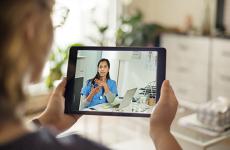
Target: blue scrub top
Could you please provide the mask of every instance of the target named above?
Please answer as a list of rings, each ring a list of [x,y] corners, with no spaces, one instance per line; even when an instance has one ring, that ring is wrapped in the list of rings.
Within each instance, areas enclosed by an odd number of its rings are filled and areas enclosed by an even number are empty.
[[[99,104],[106,103],[108,102],[107,99],[104,95],[104,88],[101,88],[99,92],[93,96],[92,100],[90,102],[87,107],[91,107]],[[118,96],[117,87],[116,82],[114,80],[108,79],[107,82],[107,84],[109,88],[110,92],[111,92],[117,96]],[[92,85],[90,79],[89,81],[88,79],[87,84],[86,86],[82,88],[81,94],[86,97],[90,94],[91,90],[91,88],[94,86]]]

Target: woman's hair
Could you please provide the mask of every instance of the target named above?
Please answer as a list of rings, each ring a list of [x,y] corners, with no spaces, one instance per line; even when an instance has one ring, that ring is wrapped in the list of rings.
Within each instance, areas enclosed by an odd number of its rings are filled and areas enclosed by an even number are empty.
[[[101,62],[106,62],[108,66],[109,70],[110,68],[110,63],[108,59],[103,58],[101,59],[100,59],[97,65],[97,67],[98,69]],[[92,85],[96,84],[95,83],[95,79],[100,79],[100,75],[98,71],[97,72],[95,76],[95,77],[90,80]],[[110,76],[109,71],[106,76],[107,81],[109,78],[110,80]]]
[[[24,87],[23,83],[29,71],[37,61],[31,62],[31,56],[39,55],[37,57],[38,60],[42,56],[40,49],[36,48],[37,47],[42,48],[36,45],[40,41],[35,41],[32,43],[26,43],[25,35],[26,23],[28,22],[28,18],[31,18],[39,16],[40,22],[37,23],[36,30],[38,30],[36,33],[40,31],[40,28],[44,27],[43,22],[46,18],[50,17],[52,10],[53,1],[49,0],[1,0],[0,3],[0,121],[6,121],[7,119],[11,120],[16,118],[16,110],[20,104],[26,100],[26,96],[24,92]]]

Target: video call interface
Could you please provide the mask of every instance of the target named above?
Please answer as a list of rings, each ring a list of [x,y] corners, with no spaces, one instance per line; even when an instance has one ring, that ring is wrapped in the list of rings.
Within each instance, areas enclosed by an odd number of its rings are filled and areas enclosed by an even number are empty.
[[[105,51],[87,50],[82,51],[78,51],[78,55],[76,59],[76,68],[74,84],[73,97],[73,101],[71,107],[72,111],[88,111],[111,112],[138,113],[151,113],[153,108],[156,103],[156,84],[157,62],[157,51]]]

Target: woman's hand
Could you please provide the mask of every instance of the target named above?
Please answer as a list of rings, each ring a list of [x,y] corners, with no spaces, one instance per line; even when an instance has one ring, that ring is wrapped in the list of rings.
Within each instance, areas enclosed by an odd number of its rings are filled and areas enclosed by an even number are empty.
[[[100,86],[93,88],[92,86],[90,94],[89,94],[86,99],[89,103],[91,101],[94,95],[95,95],[100,91],[101,87]]]
[[[107,85],[106,81],[103,81],[101,80],[96,79],[94,80],[96,84],[97,83],[99,86],[103,87]]]
[[[106,94],[107,93],[109,92],[109,88],[106,82],[107,81],[103,81],[101,80],[95,79],[95,84],[96,82],[99,86],[104,88]]]
[[[91,94],[92,92],[94,96],[96,94],[100,91],[101,87],[99,86],[96,87],[91,89]]]
[[[158,102],[154,111],[151,116],[150,121],[151,132],[155,133],[155,128],[158,132],[159,128],[165,130],[169,131],[170,129],[171,124],[175,116],[177,109],[178,104],[177,99],[169,83],[169,81],[165,80],[162,85],[160,98]]]
[[[57,87],[52,94],[50,98],[47,106],[45,110],[38,118],[42,126],[54,127],[55,128],[60,132],[61,132],[71,127],[80,117],[80,115],[70,115],[64,114],[64,103],[65,99],[63,95],[64,95],[65,88],[66,84],[66,79],[64,79]]]
[[[162,85],[160,98],[153,113],[152,114],[150,120],[150,135],[152,138],[155,144],[156,149],[181,149],[179,145],[176,140],[170,132],[170,127],[176,113],[178,104],[177,99],[170,85],[168,80],[165,80]]]

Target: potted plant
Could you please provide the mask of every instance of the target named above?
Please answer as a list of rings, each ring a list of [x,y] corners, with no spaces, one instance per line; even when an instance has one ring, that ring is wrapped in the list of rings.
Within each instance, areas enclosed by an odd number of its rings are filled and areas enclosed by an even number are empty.
[[[121,23],[117,31],[116,40],[116,45],[119,46],[159,46],[159,37],[160,33],[164,31],[166,29],[160,25],[153,23],[144,23],[143,20],[143,15],[141,11],[135,11],[137,12],[133,15],[126,17],[122,16],[120,22]]]
[[[60,80],[63,76],[64,72],[63,71],[64,68],[62,68],[66,65],[68,57],[68,53],[71,46],[83,46],[83,44],[77,43],[76,44],[72,44],[69,46],[65,48],[57,48],[57,50],[52,52],[50,56],[49,62],[51,67],[50,70],[50,71],[45,81],[46,84],[49,89],[53,88],[55,79],[56,80]]]

